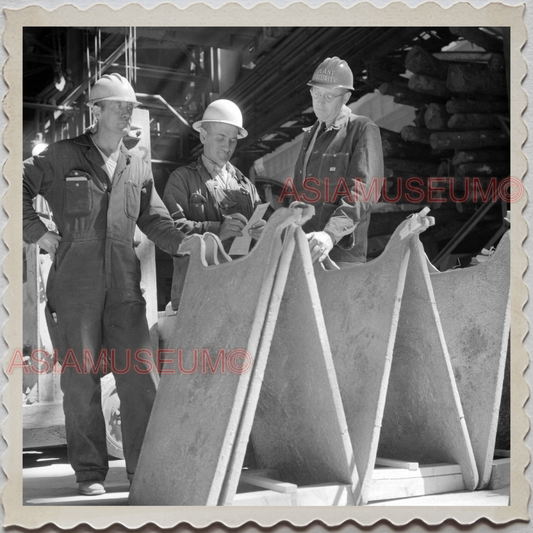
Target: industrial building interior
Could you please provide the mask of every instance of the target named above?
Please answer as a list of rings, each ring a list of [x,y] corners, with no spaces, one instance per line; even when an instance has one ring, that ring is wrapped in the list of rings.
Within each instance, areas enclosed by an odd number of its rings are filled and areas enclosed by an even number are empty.
[[[456,200],[448,187],[438,189],[437,200],[427,200],[428,177],[469,177],[469,173],[453,174],[457,149],[430,149],[429,136],[422,144],[412,143],[399,155],[390,148],[405,144],[404,127],[424,128],[424,114],[435,101],[442,109],[450,96],[412,91],[405,62],[412,47],[420,47],[446,63],[468,64],[475,72],[491,68],[507,82],[507,91],[469,93],[464,97],[484,103],[508,106],[509,63],[509,32],[504,28],[476,28],[471,32],[449,27],[48,27],[25,27],[23,33],[23,154],[26,159],[45,145],[81,134],[93,121],[87,104],[91,84],[106,73],[116,72],[130,79],[142,108],[149,111],[151,152],[149,156],[157,191],[161,197],[171,171],[200,157],[202,145],[192,126],[211,102],[221,97],[235,102],[241,108],[248,137],[239,141],[231,162],[254,182],[264,200],[276,202],[287,177],[291,177],[303,130],[316,121],[307,84],[316,66],[327,57],[337,56],[347,61],[354,73],[354,90],[348,106],[356,113],[369,116],[381,129],[384,146],[387,194],[373,209],[369,232],[368,260],[379,258],[397,227],[410,215],[430,206],[436,224],[419,236],[428,258],[440,271],[482,263],[509,227],[510,202],[498,197],[487,202]],[[506,140],[497,146],[501,159],[488,167],[491,174],[475,174],[500,180],[510,175],[509,109],[493,114],[493,131],[505,132]],[[157,310],[163,312],[169,302],[173,267],[171,257],[156,248]],[[408,177],[419,177],[422,194],[414,200],[395,188],[396,182]],[[500,421],[497,449],[509,449],[509,418]],[[508,414],[509,390],[504,388],[502,412]],[[49,384],[51,398],[58,399],[57,385]],[[25,384],[29,397],[36,380]]]
[[[355,89],[349,104],[372,100],[371,106],[359,107],[363,115],[366,111],[378,125],[396,132],[416,117],[413,106],[391,103],[393,96],[379,94],[384,84],[406,86],[408,78],[404,63],[407,52],[417,44],[433,54],[452,49],[478,54],[477,63],[484,62],[483,49],[468,42],[445,27],[431,28],[414,27],[370,28],[289,27],[115,28],[28,27],[24,29],[23,81],[24,157],[29,157],[35,145],[42,141],[48,143],[80,134],[91,122],[86,104],[91,84],[103,73],[118,72],[132,81],[142,106],[150,112],[151,162],[157,190],[161,195],[169,175],[175,168],[195,160],[201,152],[199,137],[191,126],[210,102],[218,98],[228,98],[240,106],[249,136],[238,143],[232,162],[254,181],[263,195],[273,190],[279,194],[285,178],[290,177],[303,127],[311,126],[314,120],[307,84],[315,66],[326,57],[336,55],[346,60],[355,74]],[[494,205],[472,222],[472,217],[478,210],[477,204],[448,202],[431,205],[437,224],[422,237],[429,259],[439,257],[441,269],[466,264],[481,251],[505,223],[506,205]],[[406,216],[404,208],[387,201],[387,211],[382,205],[373,213],[369,235],[369,260],[380,254],[393,231]],[[163,309],[170,290],[172,267],[169,256],[157,252],[159,307]],[[505,41],[498,29],[488,29],[484,32],[503,54]],[[450,151],[420,159],[437,165],[451,159]],[[445,258],[439,254],[459,232],[461,236]],[[427,179],[427,167],[414,167],[411,174]],[[415,207],[419,209],[429,204],[420,201]],[[476,98],[490,99],[495,97],[481,95]],[[386,177],[400,176],[398,171]],[[467,223],[468,231],[461,233]]]

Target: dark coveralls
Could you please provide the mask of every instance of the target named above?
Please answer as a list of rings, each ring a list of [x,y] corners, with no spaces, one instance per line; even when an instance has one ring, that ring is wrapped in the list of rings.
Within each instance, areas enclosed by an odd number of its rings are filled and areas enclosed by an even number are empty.
[[[303,227],[305,232],[325,231],[331,236],[334,246],[329,255],[333,261],[342,263],[365,262],[367,247],[367,237],[371,207],[379,200],[384,174],[382,148],[379,128],[368,118],[352,114],[348,106],[343,106],[335,122],[327,130],[319,132],[309,158],[305,174],[303,169],[306,152],[317,128],[322,124],[318,121],[304,132],[303,144],[295,167],[294,183],[297,195],[294,199],[312,204],[315,208],[315,214]],[[354,186],[354,178],[358,182]]]
[[[257,205],[261,202],[255,186],[235,167],[235,177],[239,185],[239,189],[224,189],[224,201],[218,203],[209,191],[205,183],[213,178],[205,166],[200,155],[197,161],[177,169],[169,177],[163,196],[163,200],[179,229],[188,235],[210,232],[219,235],[220,227],[225,215],[239,213],[250,219]],[[188,256],[174,257],[174,271],[171,298],[173,310],[178,308],[189,260]],[[228,239],[224,244],[226,251],[230,248],[233,239]]]
[[[115,378],[121,405],[123,445],[128,477],[133,477],[155,394],[155,387],[140,349],[153,352],[145,312],[146,304],[140,289],[140,265],[133,246],[133,238],[136,225],[162,249],[175,254],[185,235],[177,230],[155,189],[150,166],[122,146],[112,182],[108,178],[103,159],[87,133],[74,139],[57,142],[40,155],[25,161],[23,175],[23,233],[26,242],[34,243],[47,231],[32,206],[32,199],[39,193],[49,202],[61,239],[47,283],[47,320],[54,346],[63,365],[61,379],[69,459],[79,481],[104,481],[108,469],[105,425],[101,407],[100,374],[91,370],[88,355],[96,367],[102,349],[106,349]]]

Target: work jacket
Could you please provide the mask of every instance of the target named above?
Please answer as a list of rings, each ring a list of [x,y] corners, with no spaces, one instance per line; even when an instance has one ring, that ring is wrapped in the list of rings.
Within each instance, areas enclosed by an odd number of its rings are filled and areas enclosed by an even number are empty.
[[[235,167],[230,168],[239,185],[239,189],[230,189],[224,190],[225,199],[218,203],[209,190],[206,183],[213,178],[203,163],[201,155],[197,161],[177,169],[170,176],[163,195],[163,200],[176,224],[185,234],[201,234],[209,232],[219,235],[221,224],[224,220],[224,216],[239,213],[250,219],[260,199],[255,186]],[[174,257],[174,267],[171,297],[173,309],[178,309],[189,263],[189,256]],[[233,239],[227,239],[223,244],[226,251],[230,249]]]
[[[230,166],[239,185],[239,189],[225,191],[226,199],[219,204],[210,193],[205,183],[212,179],[211,175],[205,166],[200,155],[197,161],[177,169],[169,177],[163,196],[163,200],[174,220],[180,220],[182,230],[188,234],[211,232],[218,235],[221,223],[226,215],[237,213],[244,215],[247,219],[251,217],[260,199],[255,186],[237,168]]]
[[[185,235],[176,229],[166,208],[156,192],[150,166],[139,157],[130,153],[122,144],[112,182],[108,176],[102,156],[87,133],[76,138],[55,143],[41,154],[25,161],[23,167],[23,234],[25,242],[34,243],[48,230],[34,210],[33,200],[38,193],[48,201],[61,241],[56,254],[53,274],[59,276],[59,270],[63,270],[62,278],[78,277],[80,283],[105,283],[107,287],[118,287],[140,291],[139,284],[141,278],[140,265],[134,249],[134,235],[136,224],[161,250],[175,254]]]
[[[353,114],[347,106],[343,106],[335,122],[327,129],[318,134],[304,172],[305,155],[315,133],[321,124],[318,120],[312,127],[305,130],[301,150],[295,166],[294,183],[296,193],[295,199],[312,204],[315,208],[315,215],[303,226],[306,233],[317,231],[326,231],[331,237],[335,246],[330,253],[332,260],[340,262],[362,262],[366,261],[367,237],[371,207],[380,197],[384,172],[381,140],[379,129],[370,119]]]

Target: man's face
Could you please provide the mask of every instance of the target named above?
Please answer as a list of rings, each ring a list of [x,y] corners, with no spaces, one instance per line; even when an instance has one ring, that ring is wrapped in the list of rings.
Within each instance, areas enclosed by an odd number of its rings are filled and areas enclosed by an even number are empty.
[[[123,101],[103,101],[95,105],[93,110],[99,126],[103,131],[112,134],[123,137],[127,135],[130,131],[131,119],[134,106],[132,103]]]
[[[238,136],[238,127],[229,124],[219,123],[204,123],[200,136],[201,141],[204,146],[204,154],[210,159],[220,166],[224,166],[231,158],[236,147]]]
[[[314,112],[316,116],[321,122],[325,122],[328,126],[333,123],[339,114],[343,105],[347,102],[350,96],[350,92],[347,92],[341,89],[327,89],[316,87],[311,87],[311,92]]]

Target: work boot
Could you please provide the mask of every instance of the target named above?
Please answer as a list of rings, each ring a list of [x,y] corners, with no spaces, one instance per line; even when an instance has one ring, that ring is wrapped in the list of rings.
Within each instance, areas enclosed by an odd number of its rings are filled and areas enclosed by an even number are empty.
[[[103,483],[95,481],[85,481],[78,483],[78,490],[81,495],[88,496],[92,496],[101,495],[106,492]]]

